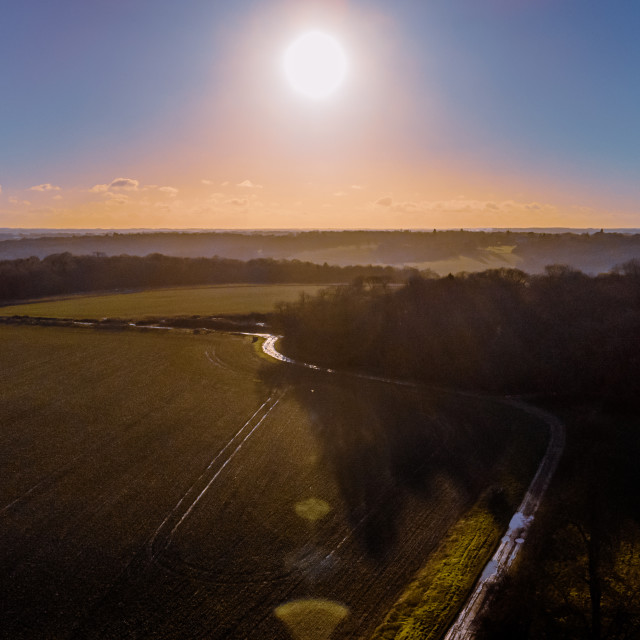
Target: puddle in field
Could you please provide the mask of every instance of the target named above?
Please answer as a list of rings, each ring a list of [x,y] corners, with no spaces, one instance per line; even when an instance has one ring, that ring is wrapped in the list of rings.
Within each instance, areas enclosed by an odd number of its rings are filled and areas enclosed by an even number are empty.
[[[291,635],[296,640],[328,640],[338,625],[349,614],[349,609],[337,602],[323,599],[301,599],[281,605],[274,610],[275,616],[282,621]]]

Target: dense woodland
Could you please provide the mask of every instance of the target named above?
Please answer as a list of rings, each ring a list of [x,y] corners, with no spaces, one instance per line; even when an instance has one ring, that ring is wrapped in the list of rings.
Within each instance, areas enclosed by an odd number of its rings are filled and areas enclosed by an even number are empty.
[[[264,258],[305,260],[346,266],[353,264],[402,265],[466,258],[476,261],[479,271],[494,264],[496,260],[502,260],[505,267],[516,266],[530,273],[542,273],[546,265],[560,262],[589,273],[605,272],[616,265],[640,256],[640,234],[610,233],[550,233],[530,232],[441,230],[431,232],[419,231],[359,231],[237,232],[157,232],[82,234],[49,234],[44,236],[0,239],[0,259],[14,259],[34,256],[42,258],[52,254],[69,252],[79,256],[99,252],[109,256],[130,255],[145,256],[154,252],[179,257],[221,257],[245,260]]]
[[[336,368],[360,368],[390,376],[421,380],[433,384],[503,393],[557,393],[635,399],[640,379],[640,262],[634,260],[612,273],[591,277],[562,265],[549,266],[544,276],[531,276],[517,270],[506,269],[438,278],[411,277],[406,287],[388,291],[359,282],[281,306],[278,326],[284,335],[286,352],[297,358]]]
[[[400,270],[389,267],[340,267],[296,261],[278,261],[270,259],[258,259],[245,262],[237,260],[218,258],[180,258],[154,254],[144,257],[123,255],[110,257],[98,255],[80,256],[65,253],[51,255],[41,260],[35,257],[0,262],[0,302],[63,294],[192,285],[246,283],[294,283],[309,284],[344,283],[360,278],[383,282],[401,282],[416,270]]]

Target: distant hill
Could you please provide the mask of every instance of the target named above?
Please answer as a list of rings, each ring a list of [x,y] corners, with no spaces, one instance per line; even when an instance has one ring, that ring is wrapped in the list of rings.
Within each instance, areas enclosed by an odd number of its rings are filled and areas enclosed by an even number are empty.
[[[341,266],[364,264],[430,269],[440,274],[483,271],[490,268],[513,267],[532,273],[541,273],[548,264],[566,264],[590,274],[605,272],[617,265],[640,257],[640,234],[627,232],[511,231],[507,230],[387,231],[148,231],[98,232],[87,230],[41,230],[0,230],[0,261],[35,256],[41,258],[58,253],[143,256],[155,253],[178,257],[219,257],[246,260],[261,258],[299,260]]]

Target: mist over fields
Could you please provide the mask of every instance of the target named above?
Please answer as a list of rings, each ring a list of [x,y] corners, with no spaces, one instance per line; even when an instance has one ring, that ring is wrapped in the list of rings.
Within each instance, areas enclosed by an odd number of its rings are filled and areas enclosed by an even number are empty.
[[[464,271],[473,272],[502,267],[517,268],[529,273],[541,273],[548,264],[565,264],[589,274],[607,272],[616,266],[640,256],[640,234],[617,231],[570,230],[474,231],[257,231],[253,232],[221,231],[136,231],[130,232],[32,230],[1,230],[0,235],[0,260],[36,257],[43,258],[52,254],[68,252],[76,255],[103,254],[107,256],[127,255],[142,256],[154,253],[178,257],[217,257],[244,260],[263,258],[298,260],[340,266],[354,265],[407,266],[423,270],[429,269],[440,275]]]

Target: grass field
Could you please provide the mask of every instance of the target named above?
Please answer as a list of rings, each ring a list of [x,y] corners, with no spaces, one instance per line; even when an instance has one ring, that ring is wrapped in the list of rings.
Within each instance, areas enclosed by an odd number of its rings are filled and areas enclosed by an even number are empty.
[[[437,640],[446,632],[474,584],[479,571],[483,568],[491,556],[492,550],[504,531],[504,525],[490,512],[485,499],[481,498],[475,506],[456,523],[389,613],[383,624],[376,629],[371,640]]]
[[[208,315],[262,313],[273,311],[275,303],[282,301],[295,301],[303,291],[312,295],[325,286],[309,285],[222,285],[216,286],[152,290],[132,293],[79,296],[0,307],[0,315],[6,316],[17,315],[28,315],[34,317],[69,318],[87,318],[98,319],[104,317],[135,319],[147,317],[186,315]]]
[[[87,328],[0,327],[0,464],[0,580],[3,605],[2,638],[14,638],[292,638],[281,618],[294,609],[296,625],[322,615],[329,626],[347,614],[331,638],[365,637],[383,622],[386,613],[460,518],[488,486],[529,480],[543,442],[531,417],[492,402],[409,389],[309,371],[303,373],[259,357],[253,338],[218,334],[193,335],[186,332],[110,333]]]

